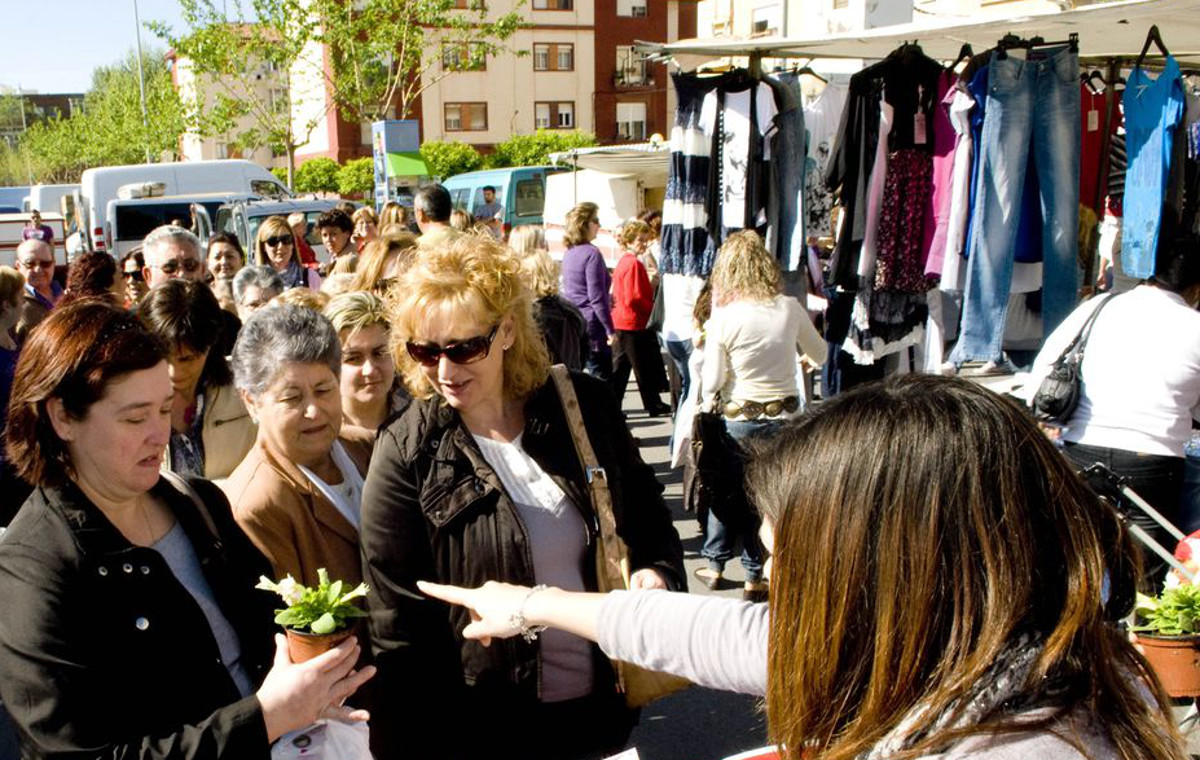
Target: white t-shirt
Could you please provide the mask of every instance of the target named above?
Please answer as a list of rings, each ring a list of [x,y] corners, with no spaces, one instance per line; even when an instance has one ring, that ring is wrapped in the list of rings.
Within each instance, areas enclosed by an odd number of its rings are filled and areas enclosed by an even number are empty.
[[[741,92],[725,93],[724,98],[722,185],[721,223],[725,228],[734,229],[743,227],[747,194],[749,152],[750,148],[750,120],[751,88]],[[766,82],[758,83],[755,100],[757,128],[760,134],[764,160],[770,160],[769,139],[776,129],[774,120],[778,112],[771,87]],[[714,91],[705,96],[700,117],[700,129],[710,138],[717,127],[718,92]]]
[[[812,323],[804,307],[793,297],[780,295],[769,301],[738,301],[714,309],[705,329],[705,353],[702,371],[704,409],[718,391],[724,401],[750,401],[767,402],[798,394],[797,359],[802,353],[818,364],[826,360],[827,344]]]
[[[310,481],[321,493],[346,519],[356,529],[360,527],[361,500],[364,481],[356,466],[344,449],[340,441],[335,440],[331,449],[331,458],[343,477],[341,483],[333,485],[327,483],[315,473],[302,465],[298,465],[300,469]]]
[[[675,341],[683,341],[692,340],[694,331],[693,315],[699,292],[702,290],[705,280],[699,277],[679,274],[664,274],[662,278],[663,298],[663,316],[662,333],[664,340]]]
[[[1141,453],[1182,457],[1191,432],[1191,422],[1200,412],[1200,314],[1178,295],[1151,285],[1141,285],[1118,297],[1101,312],[1093,326],[1082,364],[1082,393],[1079,404],[1062,437],[1069,442]],[[1047,339],[1034,364],[1026,394],[1031,398],[1052,364],[1074,338],[1102,299],[1092,299],[1075,309]]]

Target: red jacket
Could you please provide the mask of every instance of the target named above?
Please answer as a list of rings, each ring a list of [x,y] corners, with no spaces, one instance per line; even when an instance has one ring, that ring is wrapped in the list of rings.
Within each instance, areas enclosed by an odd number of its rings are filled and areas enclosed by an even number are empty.
[[[645,329],[652,311],[654,302],[654,293],[645,267],[633,253],[626,252],[622,256],[613,272],[612,294],[613,298],[612,315],[613,326],[615,330],[632,331]]]

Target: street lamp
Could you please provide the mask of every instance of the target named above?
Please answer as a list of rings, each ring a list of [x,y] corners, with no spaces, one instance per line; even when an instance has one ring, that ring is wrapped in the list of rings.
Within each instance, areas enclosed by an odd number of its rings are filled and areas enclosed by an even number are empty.
[[[137,55],[137,66],[143,124],[143,133],[145,156],[145,161],[148,165],[151,161],[151,156],[149,142],[148,120],[142,56],[142,50],[140,34],[140,21],[137,0],[133,0],[133,5],[135,20],[135,31]]]

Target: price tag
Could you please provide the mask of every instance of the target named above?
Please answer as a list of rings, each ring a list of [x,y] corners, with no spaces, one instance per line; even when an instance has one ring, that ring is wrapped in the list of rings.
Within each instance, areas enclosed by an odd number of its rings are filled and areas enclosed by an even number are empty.
[[[1088,112],[1087,117],[1087,132],[1093,132],[1098,131],[1099,127],[1099,112],[1093,109]]]
[[[927,143],[927,132],[926,117],[923,110],[918,109],[914,119],[914,145],[923,145]]]

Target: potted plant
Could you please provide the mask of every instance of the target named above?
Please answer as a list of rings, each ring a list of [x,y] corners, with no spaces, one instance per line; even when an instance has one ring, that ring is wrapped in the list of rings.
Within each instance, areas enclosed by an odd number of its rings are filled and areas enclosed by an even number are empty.
[[[366,612],[355,601],[366,596],[369,587],[362,583],[352,590],[344,591],[345,584],[340,580],[331,582],[325,568],[318,569],[319,584],[315,587],[304,587],[289,575],[277,583],[262,576],[256,588],[277,593],[287,605],[286,609],[277,610],[274,621],[284,627],[288,642],[289,654],[293,662],[303,662],[331,649],[356,632],[359,618],[366,617]]]
[[[1168,693],[1174,697],[1200,697],[1200,586],[1186,584],[1164,590],[1158,597],[1137,596],[1136,614],[1138,623],[1132,628],[1145,655]]]

